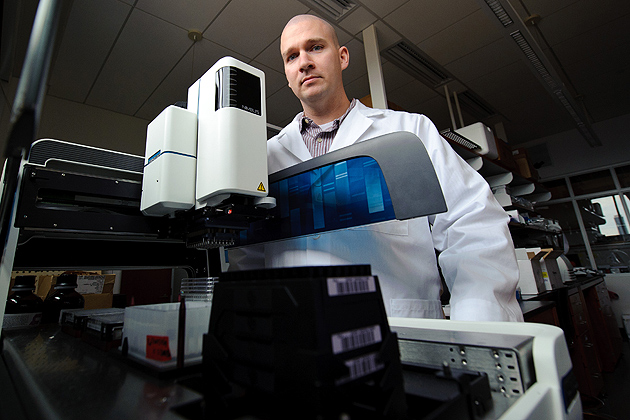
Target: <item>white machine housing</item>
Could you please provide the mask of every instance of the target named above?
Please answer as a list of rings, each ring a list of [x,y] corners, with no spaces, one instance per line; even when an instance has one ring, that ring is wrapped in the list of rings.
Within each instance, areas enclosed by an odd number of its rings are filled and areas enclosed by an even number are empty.
[[[535,323],[509,322],[479,322],[409,318],[388,318],[391,329],[395,331],[399,327],[441,331],[464,332],[473,338],[475,333],[487,333],[505,337],[514,336],[533,337],[533,343],[531,348],[535,373],[535,382],[499,417],[491,417],[503,420],[537,420],[541,419],[570,420],[582,419],[582,408],[579,391],[565,401],[565,392],[570,384],[565,383],[566,378],[571,376],[572,364],[563,331],[555,326]],[[449,364],[452,357],[447,351],[444,355],[444,363]],[[470,344],[465,342],[453,342],[453,346]],[[496,402],[496,396],[493,392],[493,398]],[[460,368],[466,369],[466,364]]]
[[[187,109],[170,105],[148,125],[147,134],[141,208],[144,214],[152,216],[173,216],[176,211],[217,205],[234,193],[254,197],[256,205],[274,206],[261,200],[268,195],[268,177],[267,173],[265,77],[262,71],[231,57],[224,57],[218,61],[198,80],[189,88]]]
[[[148,125],[141,200],[141,209],[146,215],[157,216],[172,215],[174,211],[190,209],[195,205],[195,182],[197,162],[196,156],[197,152],[197,115],[186,109],[175,106],[169,106]]]
[[[485,155],[490,159],[498,159],[498,153],[495,138],[491,128],[487,127],[482,122],[478,122],[458,129],[454,131],[458,134],[478,145],[481,149],[476,151],[481,155]]]
[[[266,110],[265,97],[265,81],[264,72],[231,57],[224,57],[215,63],[188,91],[188,109],[198,115],[198,124],[196,193],[197,207],[212,206],[218,204],[233,193],[259,197],[267,196]]]

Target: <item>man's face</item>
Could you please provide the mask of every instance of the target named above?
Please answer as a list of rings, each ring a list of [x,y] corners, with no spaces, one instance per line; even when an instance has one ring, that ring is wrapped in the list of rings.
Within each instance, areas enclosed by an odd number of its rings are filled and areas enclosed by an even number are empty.
[[[285,74],[292,90],[301,102],[311,104],[316,103],[338,93],[338,89],[343,89],[342,72],[348,65],[348,50],[344,47],[338,47],[329,28],[323,22],[313,19],[306,19],[286,27],[281,37],[281,51],[284,64]]]

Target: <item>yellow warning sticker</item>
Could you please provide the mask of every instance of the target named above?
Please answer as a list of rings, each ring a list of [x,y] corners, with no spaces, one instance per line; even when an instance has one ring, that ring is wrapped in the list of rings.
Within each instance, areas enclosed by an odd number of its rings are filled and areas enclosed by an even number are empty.
[[[261,182],[258,187],[257,190],[262,192],[266,192],[266,190],[264,184]]]

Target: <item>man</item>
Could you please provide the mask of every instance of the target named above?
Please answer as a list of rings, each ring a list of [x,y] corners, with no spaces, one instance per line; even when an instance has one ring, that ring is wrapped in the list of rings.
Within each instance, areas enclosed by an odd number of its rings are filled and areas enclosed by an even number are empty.
[[[444,214],[405,221],[393,221],[264,245],[264,258],[266,267],[345,264],[371,264],[372,270],[379,278],[387,312],[391,316],[442,318],[443,313],[440,301],[441,283],[435,250],[439,250],[439,263],[451,294],[451,319],[487,321],[522,321],[522,314],[515,298],[518,270],[513,246],[507,225],[508,216],[494,199],[486,182],[459,157],[441,137],[429,119],[421,115],[367,108],[357,101],[348,99],[343,86],[342,71],[349,65],[349,53],[346,47],[340,46],[333,27],[319,18],[309,15],[299,15],[290,20],[284,28],[281,38],[281,53],[289,86],[300,101],[304,110],[276,136],[268,141],[268,172],[272,173],[319,155],[380,135],[396,131],[411,131],[423,141],[437,173],[449,210]]]

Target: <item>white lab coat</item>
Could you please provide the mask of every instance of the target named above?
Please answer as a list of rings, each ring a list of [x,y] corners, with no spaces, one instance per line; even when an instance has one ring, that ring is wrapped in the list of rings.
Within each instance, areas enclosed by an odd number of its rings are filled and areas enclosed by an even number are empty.
[[[524,319],[514,295],[519,275],[513,244],[507,226],[508,216],[493,197],[485,180],[460,158],[443,139],[429,119],[422,115],[368,108],[358,102],[343,122],[329,151],[394,131],[408,131],[417,135],[423,142],[433,163],[449,209],[446,213],[404,221],[393,221],[339,231],[265,244],[263,250],[259,249],[258,256],[266,267],[354,264],[371,264],[373,274],[378,276],[388,316],[407,317],[443,318],[440,301],[441,285],[434,248],[440,251],[439,263],[451,294],[450,319],[485,321],[516,321]],[[311,158],[299,131],[299,115],[276,136],[268,141],[268,161],[270,174]],[[236,252],[229,258],[235,267],[251,268],[263,263],[251,258],[257,252],[249,252],[249,262]]]

